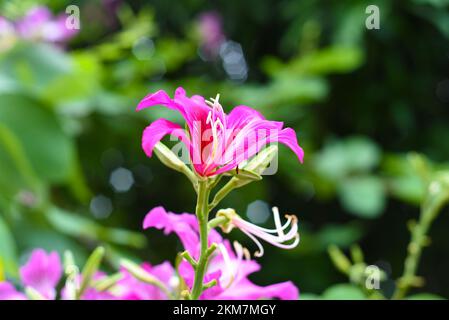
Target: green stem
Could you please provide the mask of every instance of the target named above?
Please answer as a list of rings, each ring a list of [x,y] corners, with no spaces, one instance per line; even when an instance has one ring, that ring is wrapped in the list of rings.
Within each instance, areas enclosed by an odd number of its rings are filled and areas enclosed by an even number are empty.
[[[208,222],[208,225],[209,229],[213,229],[221,225],[223,225],[227,223],[229,223],[230,219],[228,217],[224,216],[219,216],[212,219]]]
[[[234,188],[235,190],[235,183],[233,179],[232,179],[222,187],[215,195],[213,199],[213,200],[209,206],[209,211],[216,207]]]
[[[436,205],[431,205],[424,203],[418,223],[412,226],[411,236],[411,240],[408,246],[408,253],[404,265],[404,273],[398,281],[397,286],[392,298],[395,299],[400,299],[404,298],[412,286],[419,286],[421,279],[415,275],[416,273],[422,253],[423,248],[430,242],[427,234],[432,223],[435,219],[444,202],[442,201]]]
[[[203,290],[203,281],[207,265],[208,259],[210,255],[208,248],[208,212],[209,214],[208,202],[210,190],[207,184],[207,181],[198,181],[198,193],[196,210],[196,214],[198,221],[199,225],[200,241],[200,254],[195,271],[195,276],[194,283],[191,294],[191,299],[196,300],[201,294]]]

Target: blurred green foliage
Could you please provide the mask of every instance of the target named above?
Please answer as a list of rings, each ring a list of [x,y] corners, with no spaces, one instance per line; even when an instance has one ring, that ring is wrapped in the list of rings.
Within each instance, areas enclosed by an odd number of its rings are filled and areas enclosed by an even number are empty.
[[[241,103],[259,109],[267,118],[283,121],[298,132],[299,140],[306,153],[304,165],[299,165],[294,155],[281,147],[278,173],[229,196],[222,207],[232,206],[243,215],[251,202],[261,199],[299,217],[302,242],[298,248],[287,252],[270,247],[261,261],[263,268],[255,280],[262,284],[291,278],[304,293],[303,298],[363,298],[367,295],[356,283],[342,284],[347,280],[335,270],[327,253],[328,246],[335,245],[345,250],[357,243],[361,244],[366,260],[381,266],[386,275],[381,291],[390,298],[395,288],[393,280],[401,276],[409,236],[405,227],[408,220],[418,216],[418,207],[424,200],[429,181],[425,174],[449,171],[449,91],[447,70],[449,66],[449,0],[375,1],[381,12],[381,30],[365,29],[366,7],[373,1],[200,1],[117,1],[117,9],[111,11],[104,1],[79,1],[69,1],[81,7],[81,31],[64,50],[45,43],[19,41],[10,49],[0,53],[0,279],[3,269],[8,277],[16,277],[18,264],[28,251],[36,247],[61,251],[71,249],[82,264],[89,251],[100,243],[107,248],[106,260],[114,267],[121,256],[157,263],[164,259],[172,259],[178,248],[174,237],[166,238],[150,231],[145,237],[140,229],[143,216],[152,207],[161,204],[174,212],[193,211],[194,195],[185,178],[164,168],[157,160],[146,158],[140,148],[141,132],[150,121],[162,117],[177,120],[175,113],[156,107],[151,112],[133,113],[137,102],[148,93],[163,89],[172,94],[177,86],[183,86],[189,94],[213,96],[219,91],[226,111]],[[215,10],[222,16],[225,37],[241,44],[249,72],[246,81],[230,81],[219,56],[214,62],[200,58],[196,20],[201,12]],[[425,250],[418,273],[426,279],[423,290],[432,294],[415,294],[408,298],[449,297],[447,227],[449,223],[448,210],[444,209],[430,232],[433,245]],[[63,0],[33,1],[0,1],[0,15],[15,19],[37,4],[47,5],[55,12],[63,12],[69,3]],[[120,166],[132,171],[134,183],[129,191],[120,193],[110,185],[110,174]],[[113,213],[104,217],[92,215],[92,198],[102,194],[111,200]],[[426,170],[413,162],[412,150],[423,154]],[[240,234],[230,234],[251,248],[252,244]]]

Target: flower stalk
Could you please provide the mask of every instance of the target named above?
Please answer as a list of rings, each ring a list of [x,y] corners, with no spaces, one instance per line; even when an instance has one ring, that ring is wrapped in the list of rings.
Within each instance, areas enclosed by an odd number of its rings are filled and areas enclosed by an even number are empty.
[[[209,257],[212,252],[208,253],[208,215],[209,213],[208,202],[210,190],[206,180],[200,180],[198,183],[198,192],[196,210],[196,214],[198,221],[199,226],[200,242],[200,255],[196,264],[195,272],[195,276],[194,283],[191,294],[191,299],[196,300],[201,294],[203,290],[203,281],[208,260]]]
[[[449,200],[449,194],[448,190],[449,182],[449,176],[443,176],[442,178],[436,179],[429,184],[428,193],[426,198],[422,206],[420,216],[418,223],[410,224],[411,232],[411,240],[408,246],[408,254],[405,261],[403,275],[398,279],[396,291],[393,295],[393,299],[403,299],[407,294],[411,287],[418,287],[422,285],[423,281],[421,277],[416,276],[419,263],[424,247],[428,246],[430,242],[430,238],[427,234],[434,220],[435,220],[444,204],[446,204]]]

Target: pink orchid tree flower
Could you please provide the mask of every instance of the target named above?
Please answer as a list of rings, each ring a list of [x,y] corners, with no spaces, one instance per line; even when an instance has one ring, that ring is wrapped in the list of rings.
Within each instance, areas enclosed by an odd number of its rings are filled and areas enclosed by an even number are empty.
[[[284,128],[282,122],[266,120],[259,112],[247,106],[237,106],[229,114],[225,113],[219,102],[219,96],[211,101],[207,101],[199,95],[188,97],[184,89],[179,86],[172,100],[165,91],[161,90],[147,96],[138,104],[137,111],[157,105],[161,105],[179,112],[186,121],[187,131],[180,125],[164,119],[159,119],[150,124],[143,132],[142,143],[143,150],[150,158],[156,144],[165,136],[170,134],[180,139],[186,146],[189,152],[191,162],[197,174],[203,177],[209,177],[227,172],[236,168],[242,163],[255,155],[269,143],[282,143],[291,149],[297,156],[299,161],[303,161],[304,152],[298,144],[295,132],[292,128]]]
[[[210,244],[214,243],[218,246],[218,250],[212,255],[208,265],[204,279],[206,283],[208,282],[215,281],[216,285],[204,290],[199,298],[202,299],[245,299],[249,300],[274,298],[290,300],[298,298],[299,292],[295,285],[290,281],[263,287],[252,283],[248,278],[249,275],[261,269],[259,264],[253,260],[250,260],[247,251],[241,247],[237,242],[235,245],[235,253],[228,241],[223,239],[216,230],[211,228],[208,241]],[[165,235],[173,232],[178,236],[184,247],[193,258],[198,257],[200,253],[199,229],[197,220],[195,215],[186,213],[180,214],[175,214],[167,211],[162,207],[156,207],[149,212],[146,216],[143,223],[144,229],[151,228],[156,228],[164,231]],[[180,263],[178,271],[189,288],[193,287],[195,272],[191,264],[184,260]]]
[[[48,8],[41,6],[30,9],[24,17],[16,21],[16,30],[22,39],[39,40],[52,43],[63,43],[70,39],[78,33],[78,29],[69,29],[66,25],[66,15],[64,14],[54,17]]]
[[[0,282],[0,300],[27,300],[26,295],[16,290],[16,288],[10,283],[6,281],[2,281],[4,282]]]
[[[20,268],[20,276],[24,287],[31,287],[47,299],[55,299],[56,295],[56,287],[60,280],[63,272],[60,258],[57,252],[52,252],[48,254],[43,249],[35,249],[26,264]]]
[[[223,31],[222,18],[220,14],[214,11],[208,11],[202,13],[199,17],[197,21],[197,26],[200,38],[201,46],[200,48],[203,55],[207,60],[215,59],[218,55],[221,45],[225,42],[226,38]]]

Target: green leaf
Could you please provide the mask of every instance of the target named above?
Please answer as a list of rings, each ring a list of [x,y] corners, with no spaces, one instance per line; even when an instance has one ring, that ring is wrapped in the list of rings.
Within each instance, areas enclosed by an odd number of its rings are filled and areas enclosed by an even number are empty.
[[[16,245],[13,237],[8,227],[0,215],[0,270],[0,282],[2,281],[3,273],[2,271],[13,277],[17,276],[18,272],[17,258],[17,254]]]
[[[387,177],[386,179],[389,192],[395,197],[412,204],[419,205],[424,198],[426,189],[426,184],[421,175],[417,170],[416,165],[416,161],[410,161],[416,157],[411,158],[404,155],[394,155],[388,154],[384,159],[382,165],[383,172]]]
[[[85,217],[78,214],[70,213],[59,208],[51,207],[46,211],[45,216],[53,227],[57,230],[71,236],[79,238],[85,238],[96,241],[103,241],[140,248],[146,245],[146,239],[142,234],[122,229],[104,227]]]
[[[4,195],[9,196],[14,196],[21,190],[27,189],[30,190],[37,191],[40,185],[26,156],[22,146],[16,135],[7,127],[0,122],[0,187]]]
[[[319,295],[311,293],[300,293],[299,300],[321,300],[321,297]]]
[[[363,231],[358,223],[348,223],[346,224],[329,224],[323,227],[315,236],[317,242],[321,245],[323,249],[327,248],[330,245],[336,245],[340,247],[345,248],[358,241],[363,235]]]
[[[344,208],[349,212],[357,216],[365,218],[374,218],[379,216],[383,212],[385,205],[385,188],[380,178],[372,176],[363,176],[359,177],[356,177],[345,179],[340,186],[340,199]]]
[[[353,172],[365,172],[370,170],[377,166],[380,160],[381,154],[379,148],[370,140],[364,137],[352,137],[341,141],[337,141],[327,144],[321,152],[315,157],[315,164],[317,171],[321,176],[334,180],[339,180],[344,177]]]
[[[334,46],[314,52],[304,57],[299,58],[291,67],[293,72],[299,72],[309,74],[326,74],[335,72],[340,73],[345,73],[353,70],[361,65],[363,61],[363,52],[357,47],[348,46],[346,47]]]
[[[76,53],[72,55],[73,61],[70,61],[71,67],[70,72],[66,72],[55,77],[48,82],[41,92],[42,98],[52,104],[59,105],[64,105],[71,101],[81,101],[91,97],[100,90],[100,78],[102,73],[101,66],[94,55],[84,52],[82,53]]]
[[[27,93],[31,92],[37,94],[44,90],[48,84],[54,81],[59,77],[70,72],[72,68],[72,64],[70,58],[63,51],[58,49],[51,45],[27,42],[29,43],[21,43],[12,50],[8,52],[0,61],[0,75],[2,73],[3,81],[7,81],[10,85],[6,87],[0,86],[0,92],[20,90]]]
[[[328,300],[362,300],[367,299],[363,292],[359,288],[349,284],[337,284],[325,290],[323,294],[322,293],[322,298]]]
[[[446,300],[446,299],[438,295],[430,293],[420,293],[412,295],[411,295],[405,298],[408,300]]]
[[[27,97],[15,95],[2,95],[1,98],[2,105],[0,109],[0,122],[15,134],[23,147],[24,153],[31,164],[36,174],[42,179],[46,181],[58,183],[66,180],[73,164],[74,152],[74,142],[63,131],[54,113],[50,110]]]

